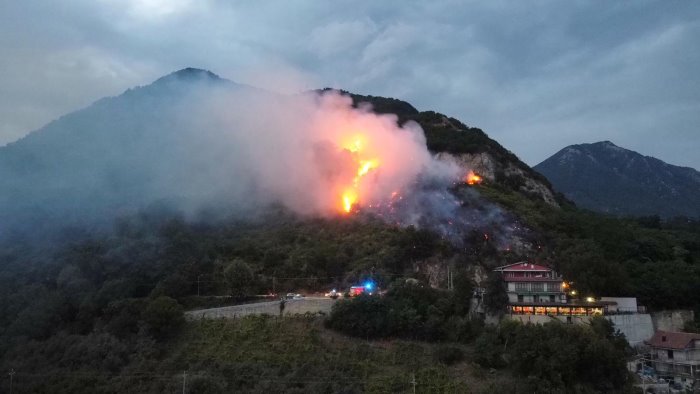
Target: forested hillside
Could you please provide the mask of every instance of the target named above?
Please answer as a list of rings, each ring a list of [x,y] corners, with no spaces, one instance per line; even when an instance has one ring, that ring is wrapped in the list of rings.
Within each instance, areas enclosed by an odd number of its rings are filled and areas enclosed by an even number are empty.
[[[419,112],[408,104],[394,99],[353,96],[356,104],[367,100],[379,111],[396,112],[400,122],[417,121],[425,131],[428,146],[434,155],[451,154],[464,166],[475,157],[483,158],[484,181],[475,185],[460,183],[434,194],[458,203],[447,211],[454,221],[431,211],[423,226],[391,221],[370,210],[332,217],[305,216],[275,204],[249,215],[212,211],[190,216],[162,200],[134,212],[128,211],[100,226],[53,224],[52,236],[38,239],[25,231],[5,237],[0,243],[0,364],[4,371],[14,370],[18,392],[164,392],[180,387],[183,370],[192,370],[190,392],[273,391],[306,392],[401,392],[411,387],[407,377],[415,373],[417,391],[458,390],[472,383],[475,392],[492,392],[495,385],[531,392],[537,387],[562,392],[623,392],[629,388],[624,366],[625,344],[605,322],[589,328],[565,328],[553,324],[538,328],[515,326],[496,330],[468,317],[470,289],[489,283],[476,281],[496,266],[524,260],[548,264],[575,282],[582,295],[635,296],[650,309],[700,308],[700,223],[691,220],[663,221],[657,218],[615,219],[580,210],[550,190],[546,181],[481,131],[434,112]],[[254,318],[229,322],[185,322],[181,311],[201,306],[240,302],[271,293],[326,291],[334,287],[346,288],[370,277],[388,294],[383,298],[360,299],[329,319],[309,317],[292,319]],[[532,347],[536,338],[553,337],[554,342]],[[448,266],[458,283],[448,292]],[[573,375],[569,371],[591,368],[589,374]],[[567,346],[576,356],[567,357],[561,346]],[[3,391],[9,388],[7,379],[0,382]],[[529,349],[531,358],[516,356]],[[349,339],[329,329],[360,338]],[[416,287],[403,286],[409,277]]]

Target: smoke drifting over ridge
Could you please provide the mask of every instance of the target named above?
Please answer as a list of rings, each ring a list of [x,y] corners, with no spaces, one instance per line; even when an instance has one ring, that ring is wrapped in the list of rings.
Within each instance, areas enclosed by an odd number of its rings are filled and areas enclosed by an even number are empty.
[[[388,223],[401,226],[411,225],[431,230],[458,246],[473,232],[488,228],[492,235],[502,234],[500,245],[507,246],[516,224],[505,212],[479,197],[478,193],[458,187],[467,170],[446,159],[436,160],[427,149],[423,130],[413,121],[398,126],[396,115],[377,115],[367,106],[354,107],[351,98],[334,91],[308,93],[289,96],[238,85],[201,70],[187,69],[166,76],[148,86],[136,88],[116,97],[103,99],[87,108],[65,116],[17,142],[0,149],[0,234],[15,232],[33,234],[50,227],[112,225],[114,218],[161,206],[181,212],[192,218],[255,217],[274,204],[308,217],[342,217],[363,212],[382,218]]]
[[[324,216],[346,214],[355,209],[378,204],[407,188],[422,174],[438,173],[443,177],[459,179],[458,166],[437,162],[428,152],[423,132],[419,125],[411,122],[399,127],[396,116],[375,114],[367,107],[353,108],[351,98],[332,91],[291,96],[275,96],[246,90],[213,95],[203,102],[195,119],[208,119],[205,129],[211,131],[211,142],[224,141],[227,148],[220,154],[230,153],[228,166],[248,185],[259,201],[278,202],[298,213]]]
[[[420,175],[457,180],[460,175],[458,166],[433,159],[427,149],[424,135],[419,125],[411,122],[399,127],[395,115],[376,115],[368,107],[354,108],[350,98],[334,92],[281,95],[232,83],[203,70],[185,69],[162,78],[150,85],[129,90],[120,96],[100,100],[91,106],[63,117],[0,150],[0,234],[19,226],[32,232],[45,223],[72,224],[110,223],[114,217],[129,214],[156,204],[164,204],[190,215],[205,211],[219,216],[252,214],[272,204],[280,204],[299,214],[319,216],[347,215],[360,208],[375,205],[408,188]]]

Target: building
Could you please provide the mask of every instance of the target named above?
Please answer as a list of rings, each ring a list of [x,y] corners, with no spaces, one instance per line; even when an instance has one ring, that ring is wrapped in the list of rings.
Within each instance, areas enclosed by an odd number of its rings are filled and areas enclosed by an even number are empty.
[[[655,373],[658,377],[663,378],[670,382],[674,382],[676,386],[680,385],[685,389],[700,389],[700,334],[664,331],[658,330],[654,335],[647,343],[650,347],[650,363]]]
[[[550,268],[541,265],[523,262],[497,267],[495,271],[500,272],[507,286],[507,292],[509,300],[508,312],[513,315],[585,316],[596,315],[602,315],[609,303],[603,302],[596,302],[591,299],[584,301],[567,301],[566,285],[562,277]]]

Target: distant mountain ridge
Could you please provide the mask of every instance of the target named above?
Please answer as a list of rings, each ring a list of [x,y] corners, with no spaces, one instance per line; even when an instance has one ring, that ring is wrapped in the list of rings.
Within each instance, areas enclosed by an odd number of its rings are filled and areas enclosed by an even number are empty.
[[[557,191],[562,193],[581,207],[610,214],[639,216],[656,215],[667,218],[677,216],[700,217],[700,172],[692,168],[672,165],[655,158],[622,148],[609,141],[568,146],[532,168],[547,177]]]

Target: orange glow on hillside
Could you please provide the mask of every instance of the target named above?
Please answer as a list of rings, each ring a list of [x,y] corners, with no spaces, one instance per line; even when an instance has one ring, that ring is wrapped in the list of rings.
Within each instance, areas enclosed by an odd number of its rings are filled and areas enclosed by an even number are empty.
[[[361,190],[363,186],[363,178],[368,174],[379,167],[380,163],[378,159],[373,157],[367,157],[366,149],[368,145],[368,138],[362,134],[357,134],[345,140],[341,147],[351,154],[352,160],[357,167],[353,178],[351,184],[340,187],[343,191],[340,198],[341,208],[344,213],[351,213],[355,205],[361,202],[360,200]]]
[[[465,182],[470,185],[475,185],[480,184],[483,180],[483,178],[472,171],[470,171],[465,178]]]
[[[342,206],[344,212],[349,213],[351,212],[353,206],[356,202],[357,200],[357,196],[353,190],[349,190],[342,194]]]

